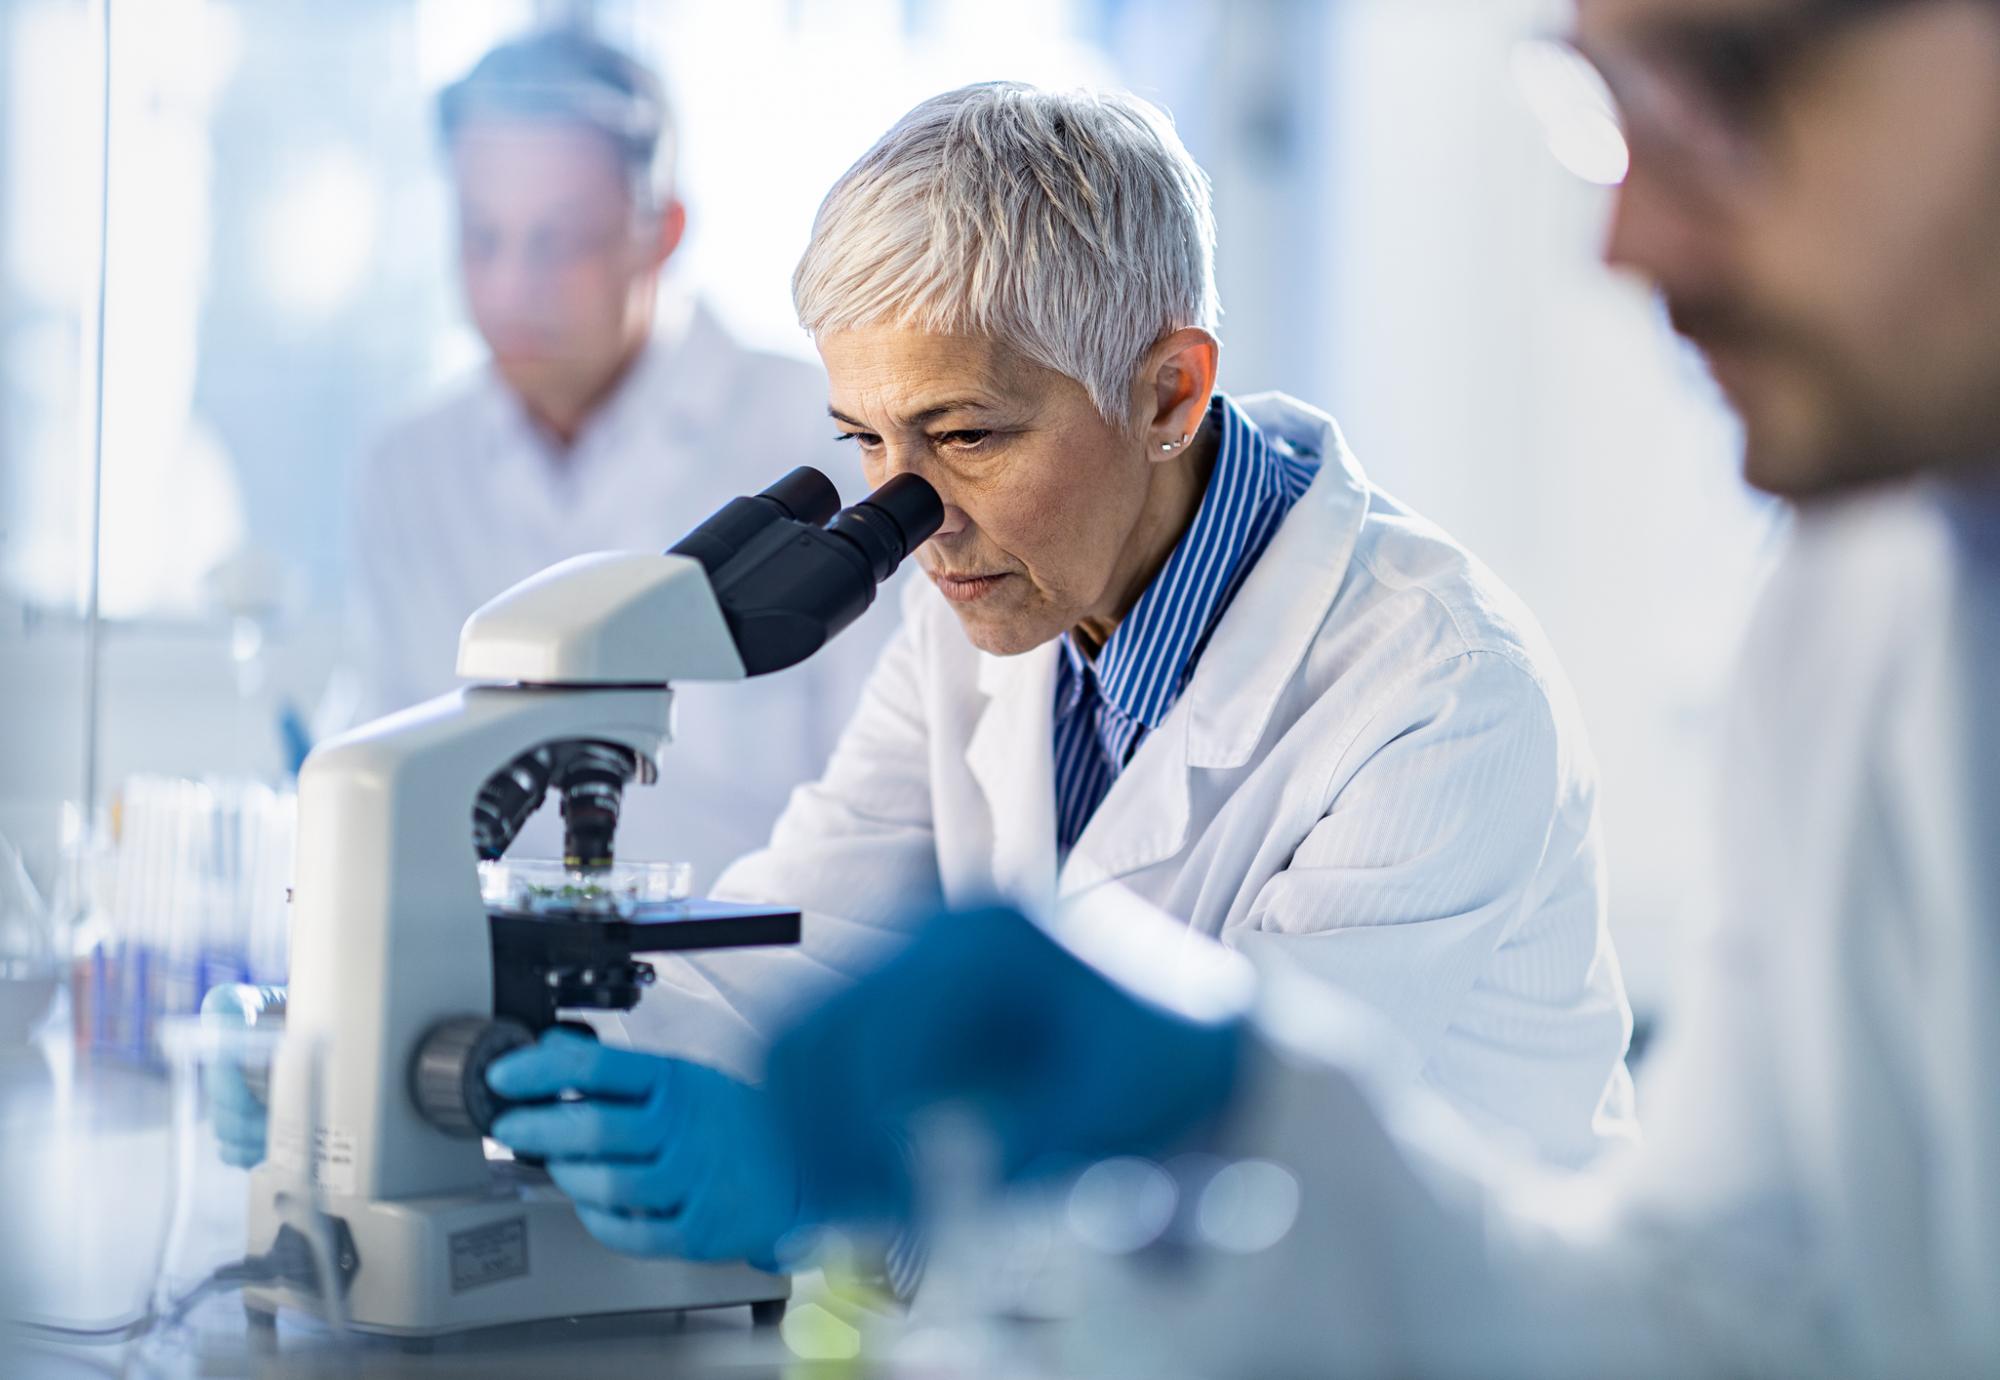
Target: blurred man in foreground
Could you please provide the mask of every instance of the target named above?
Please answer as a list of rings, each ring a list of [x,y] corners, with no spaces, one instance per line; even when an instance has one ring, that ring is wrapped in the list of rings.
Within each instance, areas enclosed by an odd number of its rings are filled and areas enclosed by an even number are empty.
[[[1102,894],[1043,928],[1007,911],[940,919],[902,956],[807,1019],[775,1048],[764,1093],[685,1082],[678,1115],[712,1133],[746,1203],[789,1189],[772,1232],[833,1221],[901,1220],[912,1195],[895,1144],[920,1110],[949,1101],[992,1131],[1007,1175],[1112,1155],[1206,1151],[1174,1160],[1181,1210],[1156,1216],[1151,1242],[1101,1273],[1083,1324],[1112,1338],[1086,1365],[1153,1375],[1994,1375],[2000,1366],[2000,828],[2000,7],[1985,0],[1579,0],[1578,42],[1620,104],[1632,157],[1608,258],[1653,282],[1744,418],[1752,482],[1797,503],[1795,543],[1754,628],[1734,709],[1717,820],[1724,852],[1702,977],[1676,1012],[1648,1117],[1652,1140],[1609,1180],[1530,1184],[1474,1159],[1435,1104],[1383,1077],[1392,1038],[1282,960],[1254,973],[1161,927],[1155,962],[1133,931],[1155,921]],[[618,1069],[556,1081],[615,1097]],[[560,1042],[515,1060],[590,1062]]]
[[[661,550],[724,503],[807,463],[827,471],[849,501],[860,497],[858,468],[840,456],[824,414],[825,380],[812,365],[744,349],[700,302],[660,286],[688,219],[673,182],[674,129],[659,80],[631,58],[580,32],[556,28],[501,45],[440,96],[439,121],[458,208],[458,258],[467,308],[493,359],[473,379],[386,437],[361,474],[354,528],[356,718],[370,718],[454,689],[458,631],[469,613],[516,582],[570,556],[608,549]],[[817,776],[892,620],[883,613],[798,670],[744,685],[686,687],[668,783],[632,794],[622,836],[635,856],[693,861],[702,886],[727,862],[763,842],[792,787]]]

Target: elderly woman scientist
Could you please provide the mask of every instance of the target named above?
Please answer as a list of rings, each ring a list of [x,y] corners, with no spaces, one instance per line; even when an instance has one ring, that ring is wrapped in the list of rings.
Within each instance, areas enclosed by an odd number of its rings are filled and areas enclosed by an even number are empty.
[[[711,1068],[754,1078],[760,1049],[797,1008],[882,961],[912,914],[1002,896],[1040,910],[1110,881],[1252,957],[1277,947],[1385,1015],[1404,1043],[1402,1070],[1444,1096],[1471,1124],[1557,1162],[1576,1163],[1632,1133],[1626,1000],[1607,935],[1591,759],[1568,687],[1532,618],[1509,591],[1445,535],[1370,485],[1329,418],[1289,398],[1221,395],[1208,183],[1161,112],[1135,98],[995,84],[955,90],[913,109],[833,187],[794,280],[796,305],[829,370],[832,420],[877,482],[907,470],[934,484],[948,508],[892,642],[823,778],[797,792],[767,848],[728,870],[717,894],[807,907],[804,946],[675,961],[627,1027],[633,1042],[677,1057],[600,1048],[562,1033],[495,1066],[490,1082],[505,1097],[571,1099],[506,1115],[495,1133],[518,1149],[547,1155],[594,1231],[615,1246],[704,1257],[757,1256],[796,1195],[800,1165],[758,1152],[759,1093]]]

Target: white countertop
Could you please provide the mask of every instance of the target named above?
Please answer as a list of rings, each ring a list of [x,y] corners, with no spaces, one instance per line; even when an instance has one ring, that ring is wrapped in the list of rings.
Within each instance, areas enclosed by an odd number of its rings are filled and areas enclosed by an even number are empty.
[[[154,1376],[412,1378],[628,1380],[657,1376],[796,1380],[897,1374],[899,1367],[801,1359],[784,1338],[798,1339],[799,1300],[825,1295],[817,1275],[800,1279],[793,1318],[784,1329],[753,1329],[747,1308],[592,1320],[561,1320],[440,1338],[419,1349],[376,1336],[334,1338],[314,1320],[285,1316],[274,1337],[253,1330],[233,1294],[204,1306],[204,1351],[164,1346],[158,1332],[130,1340],[53,1338],[45,1325],[108,1329],[143,1320],[162,1259],[173,1256],[167,1239],[176,1191],[166,1076],[112,1059],[79,1059],[59,1022],[33,1047],[0,1047],[0,1315],[44,1325],[12,1354],[0,1334],[0,1375],[9,1380],[69,1380],[73,1377]],[[943,1380],[964,1369],[932,1359],[904,1373]]]
[[[747,1308],[588,1321],[559,1321],[438,1339],[420,1350],[386,1338],[334,1337],[312,1320],[285,1319],[274,1337],[254,1333],[234,1296],[204,1308],[212,1354],[199,1355],[163,1348],[158,1337],[59,1341],[46,1328],[113,1329],[142,1320],[167,1242],[176,1185],[171,1153],[169,1090],[165,1075],[113,1060],[77,1058],[59,1027],[36,1046],[0,1048],[0,1249],[8,1252],[8,1293],[2,1313],[38,1325],[19,1353],[0,1357],[0,1372],[12,1380],[125,1374],[386,1377],[505,1377],[771,1376],[804,1374],[776,1331],[752,1329]]]

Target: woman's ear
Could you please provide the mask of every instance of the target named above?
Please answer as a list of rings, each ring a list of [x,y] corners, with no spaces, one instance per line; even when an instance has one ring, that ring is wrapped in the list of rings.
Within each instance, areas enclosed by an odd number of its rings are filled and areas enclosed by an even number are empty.
[[[1196,435],[1214,393],[1219,363],[1220,343],[1212,333],[1196,326],[1172,332],[1149,351],[1138,381],[1147,420],[1144,434],[1150,451],[1156,458],[1170,458],[1186,448]]]

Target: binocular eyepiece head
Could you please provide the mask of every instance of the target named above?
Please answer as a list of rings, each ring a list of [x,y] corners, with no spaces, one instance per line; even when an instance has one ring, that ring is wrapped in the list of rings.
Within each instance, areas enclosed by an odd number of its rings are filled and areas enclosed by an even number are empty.
[[[874,600],[876,588],[943,525],[941,497],[921,476],[898,475],[855,506],[840,511],[836,487],[819,471],[801,466],[756,496],[734,499],[670,550],[701,562],[748,674],[759,675],[802,662],[857,618]]]

